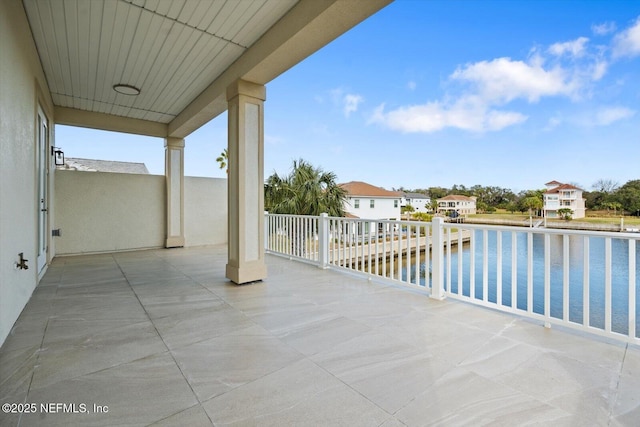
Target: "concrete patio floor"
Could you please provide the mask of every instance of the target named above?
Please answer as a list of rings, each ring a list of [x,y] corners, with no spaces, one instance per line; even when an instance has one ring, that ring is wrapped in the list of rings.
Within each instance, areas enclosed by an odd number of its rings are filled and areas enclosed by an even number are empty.
[[[532,321],[451,300],[435,301],[420,293],[272,256],[268,257],[269,278],[264,282],[236,287],[225,279],[226,246],[203,248],[158,250],[59,258],[55,259],[0,351],[0,403],[35,403],[35,414],[0,413],[0,426],[61,425],[210,425],[409,426],[432,425],[638,425],[640,421],[640,348],[558,328],[546,329]],[[53,413],[45,413],[40,404],[48,404]]]

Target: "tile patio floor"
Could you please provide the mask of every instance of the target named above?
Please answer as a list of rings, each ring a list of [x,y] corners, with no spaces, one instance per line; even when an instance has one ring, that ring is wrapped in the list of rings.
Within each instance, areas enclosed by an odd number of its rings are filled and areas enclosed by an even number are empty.
[[[37,403],[37,413],[21,415],[0,413],[0,426],[67,425],[268,425],[351,426],[490,425],[640,425],[640,348],[556,328],[550,330],[521,318],[450,300],[438,303],[422,294],[275,257],[268,256],[269,279],[261,283],[236,287],[224,279],[226,246],[204,248],[161,250],[56,258],[0,351],[0,403]],[[42,413],[40,403],[82,403],[91,412],[95,404],[109,407],[105,413]]]

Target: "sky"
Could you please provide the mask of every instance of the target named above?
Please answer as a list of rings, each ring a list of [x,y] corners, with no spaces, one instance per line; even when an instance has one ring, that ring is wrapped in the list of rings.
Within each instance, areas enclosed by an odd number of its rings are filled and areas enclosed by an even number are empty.
[[[597,180],[608,179],[621,183],[640,178],[640,0],[541,0],[535,1],[397,0],[268,84],[265,106],[265,175],[289,173],[294,159],[302,159],[336,174],[339,182],[362,181],[388,189],[462,185],[496,186],[517,191],[543,188],[552,179],[590,190]],[[152,174],[164,174],[164,140],[63,126],[56,126],[56,144],[70,157],[144,162]],[[227,177],[214,160],[227,145],[226,112],[186,137],[185,174],[191,176]]]

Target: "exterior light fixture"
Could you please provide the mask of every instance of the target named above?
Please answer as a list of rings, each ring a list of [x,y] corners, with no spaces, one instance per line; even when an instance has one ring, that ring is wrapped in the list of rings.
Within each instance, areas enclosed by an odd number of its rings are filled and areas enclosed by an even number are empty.
[[[54,158],[55,167],[56,166],[62,166],[65,164],[64,155],[63,151],[59,148],[55,147],[51,147],[51,153]]]
[[[113,86],[113,88],[116,92],[127,95],[136,96],[140,94],[141,90],[138,88],[134,86],[126,84],[117,84]]]

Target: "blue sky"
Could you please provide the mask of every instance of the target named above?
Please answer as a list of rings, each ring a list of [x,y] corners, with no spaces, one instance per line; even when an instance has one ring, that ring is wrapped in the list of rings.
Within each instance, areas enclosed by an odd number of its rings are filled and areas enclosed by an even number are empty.
[[[588,190],[597,179],[613,179],[621,184],[640,177],[640,1],[550,1],[398,0],[267,85],[267,100],[265,104],[265,175],[288,172],[294,159],[302,158],[336,173],[340,182],[359,180],[390,189],[478,184],[505,187],[516,191],[541,188],[550,180],[574,183]],[[69,156],[144,162],[153,174],[164,174],[163,140],[58,126],[55,143]],[[226,113],[186,138],[185,175],[226,177],[214,160],[226,145]]]

